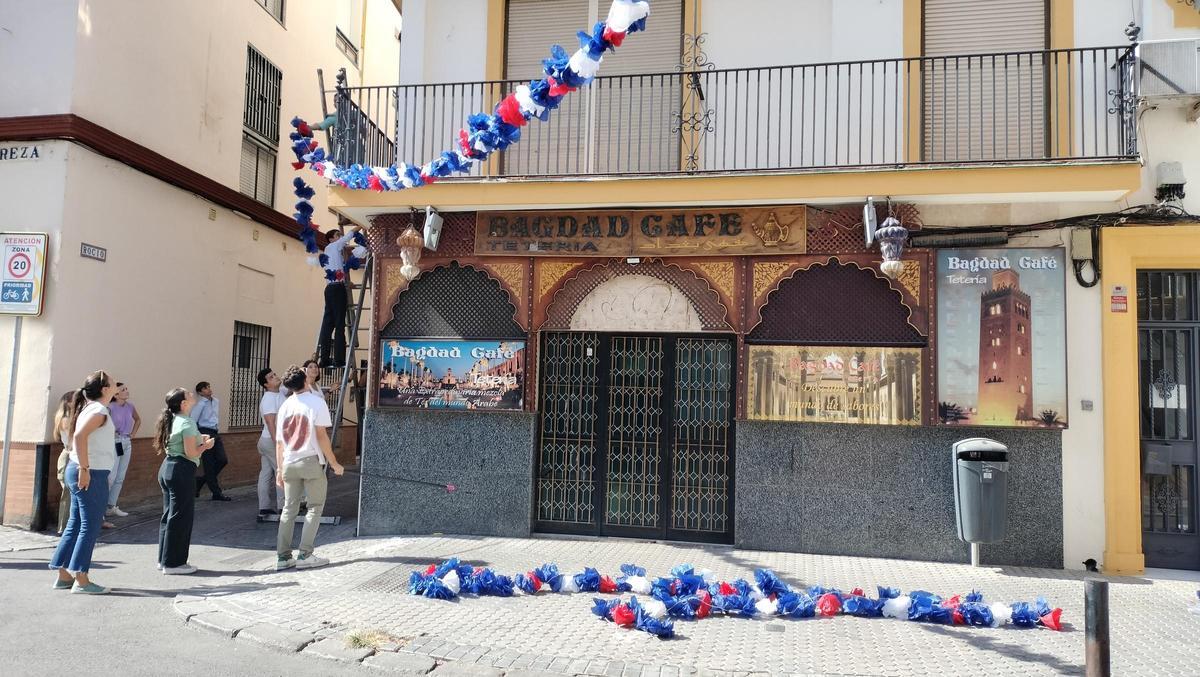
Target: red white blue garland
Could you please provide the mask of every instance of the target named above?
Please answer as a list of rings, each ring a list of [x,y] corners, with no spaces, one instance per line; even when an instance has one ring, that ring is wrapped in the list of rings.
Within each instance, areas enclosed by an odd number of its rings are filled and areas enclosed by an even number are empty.
[[[340,186],[360,190],[394,191],[423,186],[456,173],[467,173],[479,162],[519,141],[522,128],[532,119],[548,120],[551,111],[558,108],[564,96],[590,83],[598,73],[604,53],[620,46],[627,35],[644,30],[650,10],[648,0],[614,0],[605,21],[596,24],[591,33],[579,32],[580,48],[570,57],[560,45],[553,45],[549,59],[542,61],[546,77],[518,87],[497,105],[491,114],[479,113],[470,116],[460,132],[456,148],[442,152],[440,156],[419,166],[403,163],[386,167],[356,164],[348,166],[336,166],[313,138],[313,131],[334,123],[328,118],[313,127],[298,117],[291,120],[294,130],[290,136],[297,161],[292,165],[297,170],[310,166],[320,176]],[[318,254],[317,233],[312,223],[311,188],[298,176],[294,182],[297,201],[295,218],[301,229],[300,236],[309,254]],[[347,260],[347,268],[357,268],[366,253],[365,248]],[[332,280],[342,272],[326,271]]]
[[[859,587],[848,593],[816,585],[803,590],[793,589],[768,568],[755,570],[755,584],[739,578],[731,582],[718,581],[710,570],[697,571],[689,564],[675,567],[667,577],[647,579],[645,569],[627,563],[620,567],[622,575],[614,579],[589,567],[577,575],[561,574],[557,566],[550,563],[513,577],[498,574],[490,568],[474,568],[454,558],[410,574],[410,594],[449,601],[463,594],[503,597],[547,591],[559,592],[637,593],[648,598],[593,598],[592,613],[621,627],[638,629],[662,638],[674,637],[674,619],[697,620],[714,615],[804,618],[846,615],[861,617],[884,617],[912,621],[995,628],[1008,624],[1023,628],[1042,627],[1061,631],[1061,608],[1052,608],[1042,596],[1034,602],[986,603],[978,591],[946,598],[921,590],[903,594],[896,588],[878,586],[876,597],[868,597]]]

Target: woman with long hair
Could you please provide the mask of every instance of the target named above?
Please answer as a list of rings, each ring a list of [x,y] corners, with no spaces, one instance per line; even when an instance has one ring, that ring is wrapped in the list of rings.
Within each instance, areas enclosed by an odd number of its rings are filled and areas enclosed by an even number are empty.
[[[71,494],[70,514],[60,542],[50,562],[50,567],[59,573],[54,589],[68,589],[77,594],[107,594],[109,589],[91,582],[88,575],[95,543],[100,533],[107,501],[109,473],[115,465],[115,429],[106,407],[116,392],[115,381],[102,369],[89,375],[81,388],[73,394],[70,407],[72,444],[64,477]]]
[[[160,523],[158,566],[166,575],[184,575],[196,572],[197,568],[187,563],[194,517],[196,469],[200,464],[203,452],[213,447],[216,440],[200,433],[194,421],[188,416],[195,404],[194,394],[182,388],[176,388],[165,394],[165,406],[158,419],[153,446],[158,454],[167,454],[157,475],[163,495],[163,512]]]
[[[61,489],[58,515],[57,532],[60,536],[65,529],[70,512],[71,493],[66,483],[65,474],[67,466],[70,461],[71,439],[71,405],[75,392],[71,390],[64,393],[61,397],[54,418],[54,427],[55,435],[63,446],[57,461],[57,476]]]
[[[332,385],[327,393],[324,387],[319,384],[321,373],[321,369],[317,361],[313,359],[308,359],[303,365],[306,378],[305,384],[307,389],[319,395],[320,397],[325,398],[327,394],[336,394],[340,388],[340,383],[336,383]]]

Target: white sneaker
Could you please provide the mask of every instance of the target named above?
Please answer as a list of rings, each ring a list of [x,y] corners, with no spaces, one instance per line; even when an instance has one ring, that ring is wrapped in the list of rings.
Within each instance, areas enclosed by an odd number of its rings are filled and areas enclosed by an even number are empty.
[[[276,571],[280,571],[295,567],[296,565],[296,560],[290,556],[285,558],[281,557],[277,557],[277,561],[275,567]]]
[[[156,564],[156,569],[160,571],[162,571],[164,567],[162,563],[160,562]]]
[[[329,560],[317,556],[310,553],[308,554],[301,554],[297,559],[295,565],[296,569],[303,569],[320,567],[329,564]]]
[[[129,513],[119,508],[119,506],[112,506],[107,509],[106,514],[107,516],[126,517],[130,514]]]
[[[162,571],[164,575],[187,575],[195,573],[198,569],[196,567],[189,564],[185,564],[178,567],[164,567]]]

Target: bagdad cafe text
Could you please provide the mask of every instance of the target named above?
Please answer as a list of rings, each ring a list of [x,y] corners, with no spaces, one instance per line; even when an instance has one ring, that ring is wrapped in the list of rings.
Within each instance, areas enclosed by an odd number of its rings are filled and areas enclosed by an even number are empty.
[[[588,256],[607,257],[640,256],[696,256],[802,254],[806,251],[807,211],[803,205],[743,208],[567,211],[478,212],[474,252],[478,255]]]

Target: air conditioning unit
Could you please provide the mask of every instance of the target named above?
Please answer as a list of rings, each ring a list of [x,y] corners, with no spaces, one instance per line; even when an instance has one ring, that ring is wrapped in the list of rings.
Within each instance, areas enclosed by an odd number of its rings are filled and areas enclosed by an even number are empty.
[[[1200,97],[1200,39],[1149,41],[1139,44],[1140,95],[1147,99],[1176,98],[1189,98]]]

